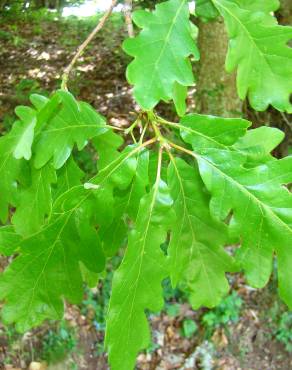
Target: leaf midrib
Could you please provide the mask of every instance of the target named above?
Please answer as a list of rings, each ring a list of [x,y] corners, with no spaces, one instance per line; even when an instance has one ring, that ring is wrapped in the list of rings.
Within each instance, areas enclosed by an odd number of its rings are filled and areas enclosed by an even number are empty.
[[[270,66],[270,65],[265,57],[265,55],[269,55],[270,54],[263,53],[254,40],[247,28],[236,15],[231,12],[233,11],[231,11],[219,2],[217,1],[219,0],[211,0],[216,4],[215,6],[220,8],[220,7],[224,9],[228,14],[236,20],[244,31],[247,36],[247,37],[253,45],[253,47],[257,50],[259,55],[261,56],[269,70],[270,70],[272,77],[275,82],[277,82],[273,71]]]
[[[279,224],[284,225],[284,228],[288,229],[289,233],[291,233],[292,235],[292,230],[289,225],[286,224],[278,215],[274,213],[270,207],[264,203],[253,194],[253,193],[249,192],[247,188],[235,180],[217,167],[210,161],[206,158],[196,153],[194,153],[196,157],[200,158],[206,162],[214,169],[230,182],[235,183],[236,187],[240,189],[240,191],[247,194],[248,198],[253,199],[260,209],[264,208],[266,212],[272,215],[272,218],[276,219],[276,222]]]
[[[193,227],[193,225],[191,221],[188,208],[185,199],[185,193],[181,177],[178,169],[176,165],[175,160],[172,161],[174,167],[180,184],[181,192],[183,196],[184,211],[184,215],[186,212],[190,227],[192,231],[193,241],[190,254],[189,255],[189,264],[193,255],[194,244],[196,245],[197,240],[195,234]],[[208,284],[209,290],[212,296],[212,292],[213,292],[211,283],[209,279],[207,271],[202,254],[200,248],[197,248],[197,251],[200,257],[202,268],[203,266],[204,271]]]
[[[182,0],[181,4],[177,10],[177,12],[176,12],[172,22],[170,24],[170,28],[165,38],[163,39],[164,43],[164,44],[158,57],[155,63],[153,64],[154,66],[155,73],[152,73],[152,74],[148,89],[148,93],[151,90],[153,83],[154,78],[158,69],[157,68],[158,64],[159,64],[164,53],[166,47],[169,42],[169,40],[177,19],[182,9],[185,5],[185,0]]]

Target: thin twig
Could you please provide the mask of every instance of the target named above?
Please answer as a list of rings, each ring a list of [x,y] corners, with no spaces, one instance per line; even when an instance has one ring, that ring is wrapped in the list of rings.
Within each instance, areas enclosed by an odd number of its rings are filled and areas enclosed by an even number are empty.
[[[291,131],[292,129],[292,124],[287,118],[285,114],[286,113],[280,112],[281,116],[282,116],[283,120],[287,125],[290,129]]]
[[[124,12],[125,20],[129,37],[132,38],[134,38],[135,37],[133,25],[132,20],[132,13],[131,15],[132,9],[132,0],[125,0],[124,5]]]
[[[76,62],[85,49],[98,32],[100,31],[111,14],[113,10],[116,5],[118,0],[112,0],[111,4],[109,8],[105,13],[100,20],[98,24],[89,35],[85,41],[78,47],[77,51],[69,65],[65,68],[62,78],[62,83],[61,88],[67,90],[67,84],[69,77],[70,74]]]
[[[104,125],[106,126],[101,126],[107,128],[108,128],[119,131],[123,131],[124,133],[125,129],[120,127],[109,125]]]

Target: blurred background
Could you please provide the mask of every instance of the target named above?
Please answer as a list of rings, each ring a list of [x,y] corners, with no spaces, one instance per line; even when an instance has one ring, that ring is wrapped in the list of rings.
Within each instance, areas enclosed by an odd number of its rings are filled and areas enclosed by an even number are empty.
[[[190,369],[247,370],[292,370],[292,314],[277,296],[277,277],[275,271],[266,289],[258,290],[251,289],[240,274],[229,276],[232,290],[216,309],[192,310],[188,302],[188,292],[182,287],[172,289],[168,280],[164,281],[165,308],[160,312],[148,313],[153,333],[152,341],[148,349],[138,357],[137,369],[154,370]],[[104,10],[109,7],[110,0],[0,0],[0,135],[5,134],[10,128],[15,119],[14,110],[17,105],[28,104],[30,93],[48,94],[60,87],[62,72],[72,58],[77,48],[96,25]],[[66,314],[62,322],[46,322],[40,327],[21,335],[16,332],[13,326],[5,326],[0,322],[0,369],[61,370],[108,370],[107,360],[103,345],[105,318],[110,292],[113,271],[119,264],[121,256],[117,256],[108,264],[107,273],[101,276],[98,286],[92,289],[85,288],[83,302],[78,306],[66,305]],[[224,63],[227,47],[227,38],[222,20],[216,14],[195,14],[194,2],[190,2],[193,23],[198,27],[193,30],[201,51],[201,60],[193,66],[198,82],[189,92],[188,101],[189,111],[235,117],[241,116],[252,120],[255,128],[262,125],[277,127],[286,133],[286,139],[273,153],[279,158],[291,153],[291,125],[292,117],[271,109],[262,113],[253,111],[246,101],[242,103],[237,97],[234,74],[228,75],[224,72]],[[131,90],[125,79],[125,68],[130,59],[122,52],[121,43],[127,37],[122,2],[117,6],[108,22],[81,57],[69,82],[70,91],[80,99],[89,102],[114,125],[127,126],[132,122],[130,113],[138,109],[132,99]],[[281,24],[292,24],[292,0],[281,0],[281,7],[276,15]],[[76,153],[79,164],[89,174],[96,170],[90,147],[82,153]],[[161,103],[156,109],[166,118],[177,120],[173,106]],[[152,8],[160,1],[138,0],[133,3],[135,8]],[[2,271],[8,262],[6,258],[0,256],[0,267]]]

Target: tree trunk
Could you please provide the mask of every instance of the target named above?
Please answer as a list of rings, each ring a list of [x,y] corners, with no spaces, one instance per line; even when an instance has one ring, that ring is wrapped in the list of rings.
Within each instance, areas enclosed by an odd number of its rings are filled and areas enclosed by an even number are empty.
[[[280,24],[285,25],[292,25],[292,1],[290,0],[282,0],[280,1],[281,5],[280,8],[278,12],[277,17],[279,21]]]
[[[217,18],[216,20],[206,23],[200,20],[198,25],[199,29],[198,44],[201,55],[199,64],[196,99],[196,110],[200,113],[229,117],[237,117],[242,115],[242,103],[237,95],[236,86],[236,77],[235,73],[230,74],[225,71],[225,61],[228,45],[228,38],[222,18]]]

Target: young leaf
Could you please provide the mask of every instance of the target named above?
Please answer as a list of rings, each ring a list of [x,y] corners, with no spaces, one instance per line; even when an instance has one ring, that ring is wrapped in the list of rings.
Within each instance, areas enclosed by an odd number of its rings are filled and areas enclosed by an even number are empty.
[[[63,193],[55,202],[50,223],[37,233],[19,243],[19,254],[2,275],[0,279],[0,298],[6,300],[6,304],[2,312],[5,322],[16,322],[17,330],[24,331],[39,324],[45,319],[59,319],[63,313],[63,297],[71,302],[76,303],[82,299],[82,279],[79,262],[83,262],[86,267],[94,272],[103,270],[105,261],[101,244],[96,228],[96,205],[103,205],[99,210],[103,215],[108,211],[106,194],[111,194],[115,188],[125,189],[130,183],[136,167],[135,155],[142,147],[128,148],[114,161],[105,168],[92,180],[90,189],[86,190],[84,186],[76,186]]]
[[[64,164],[69,157],[75,142],[80,151],[86,144],[88,139],[101,134],[106,131],[104,119],[89,105],[83,102],[77,102],[72,95],[68,92],[60,90],[50,99],[59,98],[59,108],[51,118],[42,126],[41,131],[34,146],[35,158],[34,163],[36,168],[40,168],[46,164],[52,157],[54,166],[57,170]]]
[[[226,271],[234,271],[234,264],[231,257],[222,248],[227,241],[227,230],[226,225],[215,220],[211,217],[209,209],[209,198],[204,189],[204,185],[201,179],[197,168],[189,165],[181,159],[171,157],[171,162],[168,172],[168,180],[170,187],[171,195],[174,200],[174,209],[179,222],[174,225],[168,250],[171,272],[171,278],[174,286],[181,280],[185,282],[191,293],[189,298],[194,310],[201,306],[213,307],[220,303],[221,299],[229,291],[229,285],[225,275]]]
[[[81,185],[81,180],[84,176],[84,175],[83,171],[79,168],[77,164],[74,160],[72,156],[71,156],[67,162],[65,164],[57,173],[57,182],[56,186],[53,190],[53,198],[56,199],[64,193],[72,188],[76,186]]]
[[[100,210],[96,214],[96,221],[99,226],[100,230],[104,230],[108,225],[113,222],[115,211],[115,205],[114,190],[126,190],[130,185],[136,170],[137,162],[136,155],[143,148],[139,146],[130,147],[125,148],[123,152],[119,154],[119,157],[114,160],[100,171],[87,185],[88,186],[98,187],[98,190],[95,194],[96,209]]]
[[[184,117],[181,121],[181,125],[174,125],[181,129],[181,136],[194,145],[204,153],[204,148],[220,148],[226,150],[235,150],[242,154],[247,160],[250,166],[254,166],[274,159],[270,153],[283,140],[284,136],[283,132],[277,129],[265,126],[258,128],[246,131],[251,124],[249,121],[237,118],[227,118],[203,115],[195,114],[191,114]]]
[[[160,246],[166,239],[168,230],[173,221],[172,201],[167,185],[160,179],[159,170],[155,184],[149,193],[142,198],[135,224],[135,228],[130,232],[128,246],[123,261],[114,276],[110,306],[107,319],[106,344],[109,351],[109,359],[112,370],[128,370],[133,368],[138,351],[148,346],[150,339],[150,333],[145,313],[146,309],[157,311],[163,307],[161,282],[167,275],[166,258]]]
[[[15,251],[21,240],[21,236],[17,234],[14,229],[12,225],[6,225],[8,226],[4,226],[0,227],[0,254],[2,254],[6,256],[8,256],[12,255]]]
[[[120,153],[118,149],[121,147],[124,141],[122,137],[110,130],[93,139],[92,142],[98,153],[98,170],[103,169],[107,165],[119,157]]]
[[[61,319],[63,312],[63,296],[73,303],[78,303],[82,297],[82,281],[78,263],[81,258],[78,254],[78,246],[80,238],[74,227],[72,213],[60,217],[53,223],[37,234],[36,234],[20,243],[20,254],[10,265],[2,275],[0,281],[0,298],[6,300],[6,304],[2,311],[3,320],[8,323],[16,322],[16,326],[19,331],[25,331],[34,326],[38,325],[45,319]]]
[[[212,0],[196,0],[195,14],[199,17],[203,19],[205,21],[207,21],[215,19],[219,14],[219,13],[215,6],[213,5]]]
[[[140,10],[133,13],[133,20],[142,30],[138,36],[132,39],[127,39],[122,46],[127,53],[135,58],[130,64],[127,69],[127,77],[129,82],[134,85],[134,94],[135,98],[141,107],[147,110],[151,109],[161,100],[167,101],[174,100],[179,114],[183,115],[185,110],[186,88],[194,83],[191,64],[188,58],[192,54],[197,60],[199,57],[199,53],[192,38],[189,16],[188,2],[185,0],[170,0],[157,5],[155,11],[151,12]]]
[[[25,166],[25,161],[22,159],[16,159],[13,155],[14,151],[18,146],[22,139],[25,126],[22,121],[16,121],[12,128],[11,132],[0,138],[0,171],[1,175],[0,182],[0,220],[4,223],[6,222],[8,214],[8,209],[9,205],[14,205],[17,191],[17,181],[20,179],[22,171]]]
[[[281,111],[292,112],[292,106],[289,99],[292,92],[291,74],[292,68],[292,49],[287,44],[292,38],[292,27],[278,25],[276,19],[270,14],[277,9],[279,4],[276,0],[259,0],[255,1],[245,0],[212,0],[214,4],[224,18],[230,39],[226,65],[227,71],[232,71],[237,67],[237,82],[238,94],[242,100],[248,95],[251,106],[258,111],[263,111],[270,105]]]
[[[56,174],[51,163],[49,163],[38,170],[33,167],[31,169],[31,181],[30,185],[24,188],[20,187],[19,190],[19,199],[16,205],[16,210],[12,218],[12,222],[14,225],[16,232],[25,237],[30,235],[38,231],[44,223],[45,217],[50,215],[52,202],[51,191],[51,184],[56,182]]]
[[[121,194],[117,194],[114,198],[114,213],[112,222],[103,226],[99,231],[104,247],[105,253],[109,256],[113,256],[126,238],[128,229],[125,219],[128,215],[134,222],[137,215],[140,199],[146,194],[146,187],[148,184],[148,176],[149,152],[146,150],[139,153],[137,157],[137,165],[133,180],[129,188]]]
[[[284,133],[280,130],[275,128],[263,126],[255,129],[248,130],[246,134],[242,137],[235,143],[234,148],[242,153],[242,154],[247,156],[247,159],[250,166],[253,166],[264,163],[270,160],[275,160],[271,153],[281,142],[284,138]]]
[[[22,126],[22,132],[19,134],[17,142],[13,152],[14,157],[17,159],[23,158],[27,160],[31,159],[31,149],[34,137],[34,128],[36,124],[36,114],[35,110],[25,106],[18,106],[15,110],[16,113],[21,120],[19,123],[19,126]]]
[[[180,127],[181,131],[181,135],[183,139],[194,146],[203,153],[209,149],[213,149],[232,150],[231,145],[237,142],[237,140],[245,134],[247,129],[251,124],[250,122],[244,119],[236,118],[227,118],[195,114],[191,114],[182,118]]]
[[[244,167],[246,159],[242,153],[222,148],[202,148],[199,142],[198,148],[195,139],[190,132],[184,133],[182,138],[193,146],[193,156],[197,159],[201,175],[205,184],[212,195],[210,206],[212,215],[220,220],[224,220],[232,212],[230,226],[234,233],[241,236],[242,244],[239,254],[243,266],[250,284],[256,287],[263,287],[267,282],[271,273],[273,253],[274,249],[279,256],[279,277],[284,275],[284,266],[291,255],[290,244],[292,236],[291,221],[292,196],[284,186],[292,181],[292,157],[288,157],[282,160],[275,160],[269,161],[265,164],[249,169]],[[292,306],[291,281],[279,278],[280,294],[288,305]],[[223,128],[221,137],[225,136]],[[236,139],[236,132],[233,138]],[[228,144],[232,144],[232,139]]]

